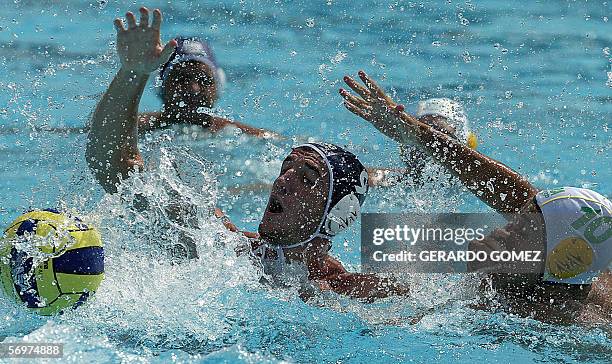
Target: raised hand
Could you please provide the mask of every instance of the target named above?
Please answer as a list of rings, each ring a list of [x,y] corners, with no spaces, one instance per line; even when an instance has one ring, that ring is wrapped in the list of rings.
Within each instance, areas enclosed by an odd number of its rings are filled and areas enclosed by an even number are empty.
[[[351,94],[341,88],[340,93],[344,99],[344,104],[348,110],[373,124],[379,130],[386,135],[401,143],[413,142],[453,174],[480,199],[500,213],[515,213],[531,202],[538,191],[530,182],[519,174],[503,164],[484,155],[466,145],[448,134],[418,120],[413,116],[404,112],[404,105],[399,105],[387,96],[381,88],[362,71],[358,73],[365,87],[346,75],[344,80],[347,84],[359,97]]]
[[[368,121],[384,134],[393,139],[401,143],[405,143],[413,140],[413,133],[410,127],[417,119],[403,112],[405,106],[395,103],[364,71],[359,71],[358,74],[365,86],[361,85],[348,75],[343,78],[345,82],[359,97],[352,94],[344,89],[340,89],[340,94],[344,99],[344,106],[350,111]]]
[[[137,74],[148,74],[155,70],[168,60],[177,44],[175,40],[172,40],[162,47],[160,36],[160,30],[162,19],[161,11],[158,9],[153,10],[153,20],[151,25],[149,25],[149,10],[142,6],[139,10],[141,15],[140,24],[137,24],[135,15],[131,12],[126,13],[128,28],[126,29],[122,20],[118,18],[114,20],[114,24],[117,31],[117,50],[122,66],[125,70],[133,72]]]

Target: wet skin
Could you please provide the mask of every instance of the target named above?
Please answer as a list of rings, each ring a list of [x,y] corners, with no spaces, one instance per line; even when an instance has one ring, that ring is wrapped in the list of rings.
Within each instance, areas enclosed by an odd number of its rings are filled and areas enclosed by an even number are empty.
[[[518,213],[521,218],[494,232],[478,246],[470,246],[474,250],[490,250],[498,246],[521,248],[527,246],[543,249],[544,239],[543,220],[533,199],[539,190],[524,177],[503,164],[470,148],[454,138],[404,112],[404,106],[396,103],[363,71],[359,71],[363,86],[348,76],[343,79],[358,97],[341,88],[340,93],[347,109],[370,123],[384,134],[402,144],[411,143],[417,145],[455,176],[482,201],[501,214]],[[509,307],[508,311],[546,321],[565,323],[609,324],[611,316],[612,274],[606,270],[590,285],[553,284],[541,281],[538,274],[498,274],[491,277],[492,283],[500,294],[506,298],[502,302]],[[536,214],[536,219],[532,221],[528,214],[524,220],[525,213]],[[494,183],[494,189],[488,189],[488,183]],[[539,229],[535,232],[530,225],[535,224]]]
[[[325,163],[320,155],[307,148],[298,148],[293,150],[283,162],[279,176],[274,181],[268,203],[259,227],[259,233],[264,240],[274,244],[285,245],[306,240],[315,232],[319,225],[324,212],[326,202],[329,191],[329,176]]]
[[[418,118],[421,122],[431,126],[431,127],[452,137],[457,139],[456,131],[457,132],[456,128],[448,123],[448,119],[442,116],[436,115],[424,115]]]
[[[330,186],[328,170],[322,157],[309,148],[296,148],[284,161],[279,175],[274,182],[268,203],[259,227],[260,241],[253,242],[252,249],[257,248],[262,241],[274,245],[285,246],[308,239],[318,228],[325,210]],[[284,254],[289,261],[300,261],[305,264],[308,270],[308,279],[323,290],[330,290],[340,294],[369,301],[379,298],[409,294],[409,289],[388,278],[381,277],[371,274],[352,273],[347,271],[340,262],[328,254],[332,243],[328,238],[315,237],[306,245],[284,249]],[[301,292],[301,297],[306,300],[311,296],[305,292]]]
[[[201,107],[212,108],[218,99],[218,92],[213,70],[207,65],[203,63],[195,61],[186,61],[175,65],[162,85],[163,89],[164,113],[167,119],[179,119],[183,122],[202,124],[202,114],[197,113],[197,109]]]
[[[236,127],[246,134],[266,138],[272,137],[280,139],[280,135],[221,117],[209,114],[207,109],[213,108],[218,100],[219,90],[214,71],[209,65],[196,61],[186,61],[175,64],[162,86],[162,97],[164,104],[163,112],[150,112],[139,114],[139,133],[166,127],[175,124],[189,124],[201,127],[212,133],[217,132],[228,126]],[[205,109],[197,112],[201,108]]]

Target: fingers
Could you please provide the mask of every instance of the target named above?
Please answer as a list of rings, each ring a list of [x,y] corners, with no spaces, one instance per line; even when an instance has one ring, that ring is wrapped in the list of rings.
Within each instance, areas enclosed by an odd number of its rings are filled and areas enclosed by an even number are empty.
[[[345,76],[343,79],[346,84],[356,93],[362,97],[363,99],[367,99],[370,97],[370,93],[366,88],[362,86],[349,76]]]
[[[168,61],[177,45],[177,41],[173,39],[174,40],[169,41],[164,47],[161,53],[160,58],[164,63]]]
[[[353,95],[347,91],[341,88],[339,91],[340,95],[348,102],[361,108],[371,110],[372,107],[364,100],[361,98],[357,97]]]
[[[139,9],[141,17],[140,22],[140,27],[145,28],[147,28],[149,25],[149,11],[146,7],[142,7]]]
[[[135,16],[132,12],[127,12],[126,16],[128,27],[131,30],[135,29],[139,26],[142,28],[148,28],[149,24],[150,12],[146,7],[142,7],[139,9],[140,15],[140,24],[137,24],[137,20]],[[161,12],[158,8],[153,11],[153,21],[151,27],[157,30],[159,30],[161,26],[162,17]],[[123,21],[120,19],[115,19],[114,24],[117,31],[126,31]]]
[[[405,108],[404,105],[400,104],[395,107],[395,111],[399,117],[402,122],[406,125],[418,125],[422,123],[412,115],[405,112],[404,113]]]
[[[113,23],[114,23],[115,28],[118,33],[124,31],[126,31],[123,21],[121,19],[117,18],[118,19],[115,19]]]
[[[363,109],[347,101],[344,101],[344,106],[350,111],[356,115],[368,121],[372,120],[371,114]]]
[[[363,71],[359,71],[358,74],[361,79],[369,90],[370,93],[376,96],[385,100],[389,99],[388,98],[384,91]]]
[[[128,25],[128,29],[130,29],[131,30],[136,28],[137,27],[135,15],[131,12],[127,12],[126,15],[126,17]]]
[[[162,19],[162,14],[160,10],[159,9],[155,9],[153,12],[153,16],[152,27],[153,28],[157,30],[160,30]]]

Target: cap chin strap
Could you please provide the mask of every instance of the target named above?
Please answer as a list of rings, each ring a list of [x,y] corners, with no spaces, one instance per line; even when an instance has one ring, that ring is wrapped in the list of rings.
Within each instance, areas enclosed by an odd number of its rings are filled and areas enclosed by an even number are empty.
[[[309,237],[309,238],[301,242],[289,245],[274,245],[285,249],[290,249],[302,246],[304,246],[313,240],[318,237],[325,239],[331,239],[331,236],[317,232],[313,234]]]
[[[302,242],[290,245],[282,245],[270,244],[265,242],[256,249],[256,251],[260,251],[262,260],[266,261],[266,250],[269,249],[273,250],[276,256],[276,259],[274,259],[274,264],[278,267],[285,265],[287,261],[285,253],[285,249],[289,249],[298,247],[306,245],[317,237],[328,239],[332,237],[327,235],[319,233],[314,233],[310,238]]]
[[[296,148],[307,147],[317,152],[324,160],[329,172],[329,190],[326,204],[323,216],[315,232],[308,238],[300,242],[288,245],[276,245],[278,244],[271,245],[267,243],[263,244],[275,250],[280,259],[285,260],[284,249],[289,249],[304,246],[313,240],[318,237],[326,239],[330,239],[332,236],[322,233],[321,230],[328,216],[333,193],[333,183],[334,179],[332,167],[327,157],[323,151],[315,145],[308,143],[297,146]]]
[[[334,180],[333,169],[325,153],[319,148],[313,144],[307,143],[298,146],[295,148],[306,147],[312,149],[320,155],[324,161],[326,165],[328,171],[329,179],[329,188],[324,213],[318,226],[314,233],[308,238],[304,241],[287,246],[282,246],[285,248],[293,248],[303,246],[318,237],[328,239],[332,237],[327,234],[321,232],[323,226],[328,217],[329,212],[332,198],[334,190]]]

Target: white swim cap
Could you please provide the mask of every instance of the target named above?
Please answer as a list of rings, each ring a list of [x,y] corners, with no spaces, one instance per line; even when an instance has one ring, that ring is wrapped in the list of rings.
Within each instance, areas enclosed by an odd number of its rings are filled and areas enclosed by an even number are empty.
[[[603,271],[607,270],[612,260],[612,204],[608,199],[596,192],[587,189],[570,187],[565,187],[557,189],[539,192],[536,196],[536,201],[544,217],[546,237],[546,268],[543,281],[571,284],[590,284]]]
[[[221,92],[225,87],[227,82],[225,72],[218,64],[211,47],[207,42],[197,37],[184,37],[180,36],[175,38],[177,45],[169,60],[160,68],[160,80],[165,81],[176,64],[188,61],[196,61],[207,65],[212,71],[215,79],[218,92]],[[160,87],[160,92],[159,96],[161,97],[164,89]]]
[[[441,116],[447,119],[449,125],[453,126],[456,130],[456,135],[458,139],[464,142],[468,142],[468,137],[470,133],[468,119],[463,107],[459,102],[446,98],[433,98],[422,101],[419,101],[416,112],[416,117],[421,117],[427,115],[436,115]]]

